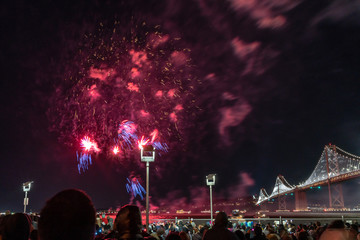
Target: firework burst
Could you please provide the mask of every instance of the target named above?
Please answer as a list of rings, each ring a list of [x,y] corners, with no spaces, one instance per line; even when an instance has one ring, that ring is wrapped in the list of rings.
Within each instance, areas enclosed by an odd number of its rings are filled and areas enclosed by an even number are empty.
[[[133,198],[137,198],[135,197],[138,196],[143,200],[143,194],[146,194],[146,192],[144,188],[143,188],[139,182],[139,181],[136,177],[132,177],[131,180],[128,178],[127,177],[127,182],[126,186],[127,192],[131,194]]]
[[[98,147],[96,142],[91,140],[88,136],[86,136],[82,139],[81,140],[80,144],[82,151],[83,152],[77,153],[79,152],[76,153],[77,159],[77,165],[79,173],[80,175],[82,171],[84,173],[92,163],[91,153],[94,152],[100,152],[100,150]]]
[[[180,46],[180,39],[173,39],[168,35],[160,32],[160,27],[150,27],[143,23],[126,26],[118,20],[108,25],[100,24],[97,32],[86,35],[78,53],[71,64],[70,70],[64,82],[60,84],[54,97],[54,107],[49,110],[49,117],[53,124],[53,129],[59,131],[62,140],[71,145],[86,134],[91,133],[97,144],[82,143],[82,148],[88,148],[97,153],[99,149],[108,150],[101,152],[119,153],[119,150],[128,151],[134,149],[133,145],[142,140],[137,135],[148,136],[143,138],[152,144],[160,151],[167,152],[171,143],[182,139],[182,131],[191,121],[188,116],[194,116],[195,102],[192,91],[197,81],[193,78],[189,50]],[[120,149],[114,150],[114,139],[116,144]],[[89,156],[88,162],[92,162]]]

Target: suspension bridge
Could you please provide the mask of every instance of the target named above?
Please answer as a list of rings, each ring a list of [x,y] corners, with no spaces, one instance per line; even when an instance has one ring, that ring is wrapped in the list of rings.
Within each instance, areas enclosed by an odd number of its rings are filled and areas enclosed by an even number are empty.
[[[270,195],[266,191],[263,187],[261,190],[256,204],[259,205],[274,198],[278,198],[279,210],[286,210],[286,201],[285,196],[289,194],[295,194],[295,210],[303,210],[307,209],[306,190],[310,188],[319,187],[323,185],[328,186],[329,202],[329,209],[344,209],[344,201],[340,182],[355,178],[360,176],[360,157],[347,152],[336,146],[330,144],[325,146],[320,158],[315,168],[309,178],[297,185],[290,185],[282,175],[277,176],[274,187]]]

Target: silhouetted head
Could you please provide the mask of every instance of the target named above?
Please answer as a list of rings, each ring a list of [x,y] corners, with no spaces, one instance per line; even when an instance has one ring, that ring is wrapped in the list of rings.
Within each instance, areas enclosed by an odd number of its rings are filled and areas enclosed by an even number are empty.
[[[88,195],[83,192],[83,191],[75,189],[69,189],[60,192],[47,201],[45,207],[41,210],[40,217],[38,224],[38,232],[40,240],[61,240],[65,239],[72,240],[84,240],[93,239],[95,232],[95,210],[92,202]]]
[[[343,221],[341,220],[333,220],[335,221],[331,222],[329,226],[328,227],[328,228],[335,229],[341,229],[345,228],[345,225]]]
[[[267,235],[266,239],[271,240],[279,240],[279,236],[277,234],[273,233],[272,233],[268,235]],[[250,237],[247,238],[250,239]]]
[[[142,222],[140,210],[137,206],[131,205],[124,205],[119,211],[116,217],[114,225],[114,230],[116,230],[121,238],[132,238],[141,237]]]
[[[156,232],[156,233],[158,236],[162,236],[165,232],[165,229],[163,227],[159,227]]]
[[[299,232],[298,239],[299,240],[308,240],[308,238],[309,234],[305,231],[301,231],[303,232]]]
[[[178,232],[174,232],[170,233],[167,235],[166,240],[181,240],[181,237],[180,237]]]
[[[206,230],[207,231],[209,228],[209,227],[210,226],[206,225],[205,226],[200,228],[200,231],[199,231],[202,236]]]
[[[239,239],[240,240],[245,240],[245,236],[243,232],[240,230],[236,230],[235,233]]]
[[[356,224],[351,224],[350,228],[357,232],[358,232],[358,225]]]
[[[219,212],[216,216],[215,220],[215,224],[214,227],[219,227],[226,228],[228,224],[228,218],[225,212]]]
[[[262,228],[258,226],[257,225],[254,229],[254,232],[256,236],[261,236],[262,234]]]
[[[6,215],[3,220],[1,225],[1,235],[3,240],[28,240],[30,236],[31,226],[31,221],[30,217],[26,214],[21,213],[17,213],[13,215]]]
[[[182,240],[190,240],[189,236],[186,232],[182,231],[179,233],[179,235],[181,239]]]

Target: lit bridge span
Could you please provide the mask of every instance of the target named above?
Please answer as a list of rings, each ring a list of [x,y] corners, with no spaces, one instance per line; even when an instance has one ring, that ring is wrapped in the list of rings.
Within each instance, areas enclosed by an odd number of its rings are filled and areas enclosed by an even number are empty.
[[[279,175],[276,179],[274,188],[270,195],[262,188],[259,195],[257,203],[258,205],[274,198],[278,198],[279,202],[279,210],[285,210],[286,208],[285,196],[288,194],[295,193],[295,208],[298,210],[302,210],[307,208],[307,204],[305,190],[310,188],[317,187],[321,185],[328,185],[329,195],[329,208],[344,208],[344,203],[341,185],[336,183],[360,176],[360,157],[347,152],[336,146],[330,144],[325,146],[320,158],[315,168],[310,176],[307,180],[296,185],[289,184],[283,176]]]

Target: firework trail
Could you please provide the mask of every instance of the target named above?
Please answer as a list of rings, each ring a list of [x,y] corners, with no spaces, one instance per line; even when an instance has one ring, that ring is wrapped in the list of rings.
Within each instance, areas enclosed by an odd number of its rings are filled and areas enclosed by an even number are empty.
[[[80,50],[69,64],[66,79],[59,85],[53,98],[54,106],[49,110],[48,114],[54,130],[60,132],[60,140],[70,145],[78,141],[83,136],[91,133],[98,145],[91,146],[91,151],[98,152],[97,149],[102,149],[103,155],[108,153],[118,155],[120,149],[124,152],[131,152],[142,136],[159,151],[167,152],[172,143],[183,141],[183,131],[188,128],[195,113],[195,99],[193,91],[197,82],[193,75],[190,57],[190,50],[182,47],[178,38],[173,39],[168,35],[160,32],[160,27],[148,27],[144,21],[139,24],[132,23],[128,25],[116,21],[105,26],[102,22],[96,32],[87,34],[79,45]],[[91,156],[83,150],[77,157],[83,171],[91,162]],[[114,150],[114,140],[118,149]]]
[[[88,170],[89,165],[93,164],[92,163],[91,153],[94,152],[100,152],[100,150],[97,145],[97,143],[93,141],[87,136],[85,136],[81,141],[80,145],[82,149],[82,152],[78,153],[79,152],[76,152],[79,175],[82,172],[80,171],[85,172],[85,170]]]
[[[166,143],[162,143],[159,141],[158,140],[158,136],[159,132],[156,128],[150,135],[151,136],[151,140],[150,142],[152,146],[156,149],[164,152],[168,152],[168,145]],[[159,153],[160,155],[162,154],[160,153]]]
[[[116,156],[119,152],[119,147],[118,146],[114,146],[113,149],[114,156],[115,154]]]
[[[153,142],[152,144],[155,149],[165,152],[168,152],[169,148],[167,144],[165,143],[157,142]],[[161,152],[159,152],[159,155],[161,155]]]
[[[131,194],[134,198],[138,195],[141,199],[142,201],[143,199],[143,194],[146,194],[146,192],[144,188],[141,185],[136,177],[132,177],[131,180],[128,177],[127,180],[128,181],[126,185],[127,192]]]
[[[118,134],[118,138],[121,143],[121,147],[122,146],[129,148],[132,146],[133,142],[137,141],[138,138],[136,134],[136,125],[131,121],[125,120],[120,124],[119,125]]]
[[[87,171],[90,164],[91,166],[92,162],[91,155],[87,153],[80,153],[76,152],[77,159],[77,163],[78,169],[79,174],[81,174],[81,170],[83,172],[85,172],[86,169]]]
[[[142,136],[140,140],[137,141],[138,148],[140,149],[144,146],[148,144],[149,140],[150,139],[148,139],[143,136]]]
[[[136,143],[140,150],[141,146],[143,146],[149,144],[153,145],[155,148],[161,151],[166,152],[168,151],[168,147],[166,143],[161,143],[159,140],[159,136],[158,138],[159,131],[156,129],[149,134],[151,138],[147,138],[143,136],[139,139],[136,133],[137,132],[136,125],[133,121],[124,120],[119,126],[118,134],[118,138],[117,142],[121,145],[124,150],[132,148],[134,143]],[[113,149],[113,153],[116,155],[119,151],[119,149],[116,145]]]

